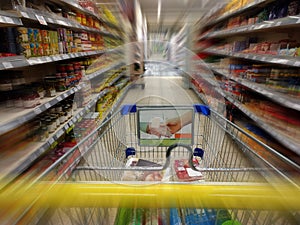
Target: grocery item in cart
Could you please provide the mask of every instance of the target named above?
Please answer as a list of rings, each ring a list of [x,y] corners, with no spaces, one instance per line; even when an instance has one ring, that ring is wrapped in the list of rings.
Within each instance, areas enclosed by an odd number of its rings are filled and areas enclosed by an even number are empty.
[[[174,163],[175,170],[177,177],[180,181],[190,181],[203,180],[204,178],[203,174],[201,172],[193,170],[189,165],[189,160],[187,159],[176,159]],[[193,163],[196,168],[199,166],[199,161],[198,163],[197,159],[193,159]]]
[[[168,179],[168,175],[169,173],[165,171],[144,171],[128,170],[130,171],[125,171],[122,177],[123,182],[124,181],[163,181]],[[154,162],[142,159],[136,158],[130,158],[127,163],[126,167],[157,167],[162,167],[162,165]]]

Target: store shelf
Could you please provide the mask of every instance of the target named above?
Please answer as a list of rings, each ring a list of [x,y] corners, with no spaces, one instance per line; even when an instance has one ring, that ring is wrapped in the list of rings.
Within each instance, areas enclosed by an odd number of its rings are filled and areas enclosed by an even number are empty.
[[[232,57],[245,59],[262,62],[275,64],[292,66],[296,67],[300,67],[300,57],[296,57],[280,55],[272,55],[260,54],[240,53],[234,53],[216,49],[212,48],[208,48],[203,51],[205,53],[213,54],[215,55],[228,56]]]
[[[249,88],[256,92],[261,94],[267,97],[283,106],[300,111],[300,99],[296,97],[290,96],[292,95],[283,94],[277,91],[272,89],[265,85],[252,82],[245,79],[240,78],[229,75],[226,71],[214,68],[215,67],[210,67],[213,71],[224,76],[229,79],[233,80],[243,85],[244,86]]]
[[[250,118],[259,126],[267,132],[285,146],[291,150],[298,154],[300,154],[300,145],[299,141],[294,140],[287,136],[276,128],[272,126],[267,123],[254,113],[248,110],[244,105],[234,98],[233,98],[231,94],[224,91],[218,88],[216,89],[215,89],[218,93],[232,103],[246,115]],[[205,99],[204,95],[198,92],[194,85],[192,85],[192,88],[201,100],[206,104],[207,104],[206,97]]]
[[[246,11],[248,11],[252,9],[256,8],[264,4],[267,4],[272,2],[276,0],[254,0],[254,1],[243,7],[239,9],[234,11],[230,11],[219,16],[220,17],[209,19],[206,23],[202,25],[203,27],[206,26],[211,26],[225,20],[229,18],[240,14]]]
[[[69,96],[82,89],[83,84],[82,84],[77,87],[75,87],[62,93],[53,98],[46,98],[42,99],[42,104],[38,106],[33,109],[27,109],[19,108],[21,109],[11,108],[4,108],[6,109],[0,111],[0,135],[1,135],[18,127],[27,122],[56,104]],[[117,68],[125,64],[122,63],[116,63],[112,65],[102,69],[92,74],[87,76],[88,79],[92,79],[112,69]]]
[[[222,92],[222,95],[226,98],[238,108],[246,115],[250,118],[259,126],[266,131],[272,136],[285,146],[291,150],[298,154],[300,154],[300,142],[293,139],[292,139],[276,128],[272,126],[267,123],[254,113],[250,111],[241,103],[237,100],[236,100],[229,94]]]
[[[110,92],[108,89],[105,89],[99,93],[92,95],[91,100],[87,105],[82,108],[76,110],[72,118],[58,128],[54,133],[49,136],[45,142],[33,142],[29,143],[25,148],[23,143],[20,150],[15,149],[12,154],[11,152],[8,158],[5,158],[5,162],[2,169],[2,162],[0,168],[2,172],[0,178],[0,180],[5,180],[6,183],[12,180],[22,173],[34,161],[47,151],[50,147],[54,148],[58,144],[57,141],[64,133],[70,132],[79,120],[94,107],[98,100]],[[34,117],[50,108],[52,106],[66,98],[70,95],[84,88],[84,83],[80,86],[69,90],[54,98],[50,101],[28,112],[22,116],[23,120],[19,114],[14,116],[15,119],[12,118],[10,122],[0,126],[0,130],[3,135],[3,127],[15,126],[16,127],[21,125],[29,120],[29,118],[34,118]],[[120,63],[107,68],[104,72],[104,70],[98,71],[103,73],[117,67],[123,65]],[[125,74],[122,73],[108,84],[113,85],[117,81]],[[122,91],[123,95],[130,89],[130,85]],[[117,102],[118,104],[123,98],[119,98]],[[110,109],[115,110],[116,105]],[[6,118],[9,115],[5,115]]]
[[[45,142],[34,142],[28,143],[28,146],[24,147],[23,145],[20,150],[15,149],[12,153],[11,151],[8,158],[1,157],[1,162],[0,169],[2,170],[0,180],[4,180],[6,182],[12,180],[22,173],[34,161],[47,151],[50,147],[54,148],[58,144],[57,141],[63,134],[72,130],[76,123],[94,106],[101,97],[102,97],[109,92],[105,90],[100,93],[93,95],[92,99],[86,106],[82,108],[77,110],[74,114],[74,116],[56,130],[55,133],[51,134]],[[2,162],[2,159],[6,159]]]
[[[111,81],[107,83],[107,86],[110,87],[111,86],[118,81],[121,77],[125,76],[125,72],[120,73],[116,78],[115,78]]]
[[[32,65],[37,65],[47,63],[55,62],[64,60],[77,58],[81,57],[98,55],[107,52],[106,50],[98,50],[94,51],[83,52],[73,53],[63,54],[48,56],[36,57],[32,57],[27,59],[23,56],[18,56],[6,57],[0,58],[0,70],[11,69],[12,69],[29,66]]]
[[[77,87],[71,88],[71,89],[61,93],[55,97],[51,98],[47,98],[41,99],[41,105],[31,109],[17,108],[2,108],[0,112],[0,135],[1,135],[14,129],[24,124],[43,112],[44,112],[59,102],[78,91],[83,87],[79,86]]]
[[[128,85],[121,91],[121,92],[113,104],[110,109],[106,114],[104,117],[104,118],[101,122],[103,123],[109,119],[119,106],[120,104],[123,100],[125,96],[130,89],[130,87],[131,89],[133,85],[132,83]]]
[[[0,27],[4,27],[19,26],[23,25],[23,24],[20,18],[16,14],[0,10]]]
[[[198,91],[194,85],[192,83],[191,86],[192,89],[195,93],[201,100],[205,105],[209,105],[206,98],[205,98],[204,94],[198,92]]]
[[[37,10],[18,6],[17,11],[20,15],[23,18],[38,22],[42,25],[48,26],[47,25],[49,24],[56,25],[60,27],[62,26],[68,28],[84,31],[98,33],[104,36],[107,36],[116,39],[121,39],[121,37],[119,37],[106,31],[102,31],[102,30],[82,25],[79,23],[57,15],[46,12],[42,12]]]
[[[49,1],[60,5],[66,6],[80,12],[84,13],[84,14],[92,16],[96,18],[98,18],[100,17],[91,11],[80,6],[78,2],[79,1],[71,0],[51,0]]]
[[[70,121],[61,126],[61,127],[52,137],[41,146],[39,148],[36,152],[41,154],[47,150],[50,146],[55,146],[57,138],[60,136],[64,133],[69,131],[73,128],[77,121],[79,121],[82,116],[89,112],[92,107],[97,103],[97,101],[109,92],[108,90],[105,90],[100,93],[93,96],[93,100],[87,105],[83,108],[78,111],[72,118]],[[100,122],[100,124],[105,122],[112,114],[117,108],[120,104],[128,91],[132,86],[132,84],[128,84],[122,91],[119,95],[119,96],[115,101],[108,111],[106,112],[104,117],[103,118]],[[60,171],[62,174],[68,171],[69,171],[70,167],[74,167],[74,164],[78,163],[83,155],[85,154],[87,149],[83,149],[80,152],[79,159],[78,157],[72,158],[66,162],[64,162],[64,165],[65,171]],[[42,172],[39,176],[38,174],[38,179],[39,179],[44,176],[46,176],[47,172],[43,171]],[[27,164],[24,162],[17,167],[20,168],[20,165],[24,167],[25,168],[29,166],[30,164],[25,165]],[[70,152],[63,156],[64,157],[69,156],[76,153],[76,151],[74,152]],[[59,162],[64,161],[61,159],[57,161]],[[52,166],[56,166],[57,163]],[[11,174],[8,175],[11,177]],[[13,172],[17,172],[19,171],[15,171]],[[21,172],[20,170],[19,173]]]
[[[125,64],[122,62],[119,62],[115,63],[111,65],[104,67],[106,68],[101,69],[96,72],[89,74],[87,74],[87,78],[90,80],[91,80],[99,76],[104,73],[116,68],[123,66]]]
[[[271,21],[264,21],[264,22],[253,25],[247,25],[234,28],[211,32],[200,37],[199,38],[198,40],[201,40],[209,38],[218,38],[222,37],[235,35],[240,34],[245,34],[255,32],[263,32],[267,30],[274,29],[292,28],[296,28],[300,26],[300,15],[298,16],[290,16],[283,18],[278,19]]]
[[[89,10],[82,7],[78,4],[78,1],[70,0],[49,0],[52,2],[67,6],[74,9],[74,10],[79,11],[88,15],[92,16],[98,19],[103,23],[104,23],[112,28],[118,29],[120,30],[122,29],[118,26],[110,22],[105,20],[98,15]]]

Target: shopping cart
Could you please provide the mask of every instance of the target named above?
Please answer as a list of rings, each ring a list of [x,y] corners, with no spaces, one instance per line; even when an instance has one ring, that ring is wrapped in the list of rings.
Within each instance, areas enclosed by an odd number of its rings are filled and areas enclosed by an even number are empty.
[[[73,184],[79,185],[79,190],[94,190],[92,185],[97,185],[97,192],[78,206],[74,197],[74,206],[72,202],[57,208],[50,207],[40,220],[40,224],[216,224],[220,225],[235,224],[299,224],[299,211],[272,204],[276,201],[272,198],[264,199],[259,188],[268,188],[273,191],[283,183],[298,187],[292,173],[299,171],[299,167],[283,157],[264,158],[244,142],[249,138],[267,152],[273,151],[272,149],[250,136],[234,124],[228,121],[224,117],[208,107],[203,105],[185,106],[147,106],[125,105],[91,133],[83,138],[58,161],[40,176],[41,181],[57,180],[64,185]],[[167,123],[176,115],[180,116],[186,113],[192,115],[184,130],[171,133]],[[250,194],[241,201],[231,200],[240,189],[240,196]],[[151,132],[151,128],[161,129],[159,134]],[[93,201],[94,207],[86,203]],[[67,192],[61,195],[67,197]],[[158,201],[155,196],[160,196]]]

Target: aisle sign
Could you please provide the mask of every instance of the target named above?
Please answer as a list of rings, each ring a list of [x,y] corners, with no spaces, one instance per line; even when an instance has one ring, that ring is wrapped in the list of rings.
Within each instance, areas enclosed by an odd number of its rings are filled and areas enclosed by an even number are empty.
[[[40,15],[36,15],[38,14],[35,15],[40,24],[48,26],[46,25],[48,25],[44,17]]]

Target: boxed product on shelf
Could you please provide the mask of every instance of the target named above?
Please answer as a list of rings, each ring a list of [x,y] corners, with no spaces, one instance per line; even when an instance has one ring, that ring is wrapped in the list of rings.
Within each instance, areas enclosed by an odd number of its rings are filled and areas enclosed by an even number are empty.
[[[270,77],[271,69],[268,65],[252,65],[251,69],[249,69],[246,71],[246,75],[245,78],[251,81],[258,83],[266,83],[267,78],[269,78]]]
[[[78,0],[79,5],[84,8],[92,12],[93,13],[97,14],[98,12],[98,8],[96,6],[95,2],[90,0]]]
[[[289,150],[283,147],[269,135],[264,131],[260,128],[253,124],[247,122],[247,123],[243,124],[242,126],[244,131],[245,131],[253,137],[269,146],[279,152],[285,155],[292,157],[294,157]],[[266,150],[263,146],[258,144],[257,142],[245,135],[244,134],[241,138],[245,144],[246,144],[252,148],[257,153],[265,159],[277,165],[277,168],[283,169],[287,167],[287,166],[283,161],[278,158],[271,152]]]
[[[1,35],[0,38],[0,53],[9,53],[15,55],[19,55],[22,51],[21,46],[17,44],[18,33],[16,28],[9,27],[7,28],[0,28]]]
[[[278,131],[279,132],[292,139],[297,141],[296,137],[300,135],[300,123],[297,111],[295,111],[291,109],[287,109],[281,106],[274,103],[263,100],[254,99],[252,98],[250,102],[244,105],[250,110],[250,111],[255,113],[257,115],[266,123],[277,129]]]

